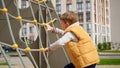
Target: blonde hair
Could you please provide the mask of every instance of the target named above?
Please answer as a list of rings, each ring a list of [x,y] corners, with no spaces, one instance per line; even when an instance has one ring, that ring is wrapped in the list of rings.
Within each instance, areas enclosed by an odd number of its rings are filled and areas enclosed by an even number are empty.
[[[72,24],[78,21],[78,18],[77,13],[76,13],[72,11],[67,11],[69,12],[65,12],[65,13],[61,15],[60,20],[64,21],[65,23],[68,22],[70,24]]]

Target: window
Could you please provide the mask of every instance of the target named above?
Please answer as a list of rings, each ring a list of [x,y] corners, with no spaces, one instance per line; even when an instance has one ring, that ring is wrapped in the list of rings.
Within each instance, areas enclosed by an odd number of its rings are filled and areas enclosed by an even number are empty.
[[[18,1],[15,0],[14,2],[15,6],[19,8],[20,9],[28,8],[30,6],[27,0],[16,0]]]
[[[28,8],[29,6],[29,5],[28,1],[24,0],[21,0],[21,8]]]
[[[61,17],[61,14],[58,14],[59,17]]]
[[[91,8],[90,3],[90,2],[86,2],[86,11],[90,11],[90,6]]]
[[[34,31],[34,27],[29,27],[30,29],[30,33],[33,33]]]
[[[72,2],[72,0],[67,0],[67,2]]]
[[[103,26],[102,27],[102,31],[104,35],[105,33],[106,28]]]
[[[91,36],[93,35],[89,34],[90,37],[93,38]]]
[[[90,2],[90,0],[86,0],[86,2]]]
[[[90,12],[87,12],[86,15],[86,21],[89,22],[90,22],[90,15],[91,17]]]
[[[56,0],[56,3],[59,4],[61,3],[61,0]]]
[[[77,0],[77,2],[83,2],[83,0]]]
[[[61,5],[59,4],[57,5],[56,6],[56,10],[58,14],[61,14]]]
[[[106,41],[106,37],[104,36],[102,36],[103,41],[107,42]]]
[[[72,9],[72,4],[67,4],[66,9],[68,10],[66,11],[71,11]]]
[[[94,19],[96,24],[97,23],[96,18],[96,14],[94,14]]]
[[[109,33],[110,31],[109,32],[109,27],[106,27],[106,32]]]
[[[97,33],[97,25],[95,23],[95,33]]]
[[[78,3],[77,6],[78,12],[83,12],[83,3]]]
[[[26,27],[25,26],[22,30],[22,36],[25,37],[27,33],[26,31],[27,31]]]
[[[95,42],[97,45],[97,35],[95,35]]]
[[[26,8],[26,0],[22,0],[21,5],[22,8]]]
[[[79,25],[83,27],[83,24],[81,24]]]
[[[78,13],[78,18],[80,22],[83,22],[83,11],[82,13]]]
[[[87,28],[86,26],[87,30],[88,31],[86,32],[91,33],[92,27],[92,25],[91,24],[87,24]]]

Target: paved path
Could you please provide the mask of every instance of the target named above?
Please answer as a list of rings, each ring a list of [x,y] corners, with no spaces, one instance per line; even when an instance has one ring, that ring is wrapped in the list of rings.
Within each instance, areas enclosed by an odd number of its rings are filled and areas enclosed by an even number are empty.
[[[11,64],[12,66],[10,67],[15,68],[24,68],[19,58],[20,57],[9,57],[8,60]],[[23,62],[25,63],[26,67],[27,68],[34,68],[33,65],[28,58],[29,57],[24,56],[26,57],[23,57]],[[0,57],[0,63],[6,62],[4,58],[2,57]],[[10,68],[7,66],[0,66],[0,68]]]
[[[102,58],[111,58],[120,59],[120,53],[99,53],[101,59]]]
[[[120,65],[97,65],[97,67],[95,68],[120,68]]]
[[[24,68],[20,61],[21,60],[17,57],[10,57],[9,61],[11,62],[12,66],[12,68]],[[95,68],[120,68],[120,65],[97,65],[97,67]],[[24,61],[27,66],[26,68],[34,68],[32,64],[28,58],[27,57],[23,57]],[[4,58],[0,58],[0,62],[3,61],[1,62],[5,62]],[[7,66],[0,66],[0,68],[10,68]]]
[[[95,68],[120,68],[120,65],[115,66],[117,65],[99,65]],[[12,68],[22,68],[24,67],[16,66],[12,66]],[[7,66],[0,66],[0,68],[10,68]],[[28,67],[26,68],[35,68],[28,65]]]
[[[8,56],[9,59],[8,59],[12,65],[12,68],[24,68],[21,62],[20,61],[19,57],[12,57]],[[25,56],[23,58],[24,60],[23,61],[25,62],[26,68],[34,68],[32,64],[29,59]],[[97,67],[95,68],[120,68],[120,65],[97,65]],[[0,57],[0,62],[5,62],[4,58],[2,57]],[[10,68],[7,66],[0,66],[0,68]],[[112,55],[110,54],[106,54],[107,55]],[[101,54],[101,55],[105,55],[105,54]],[[114,53],[113,55],[115,55]],[[118,55],[118,54],[117,53],[117,55]],[[120,58],[120,57],[119,56],[119,58]]]

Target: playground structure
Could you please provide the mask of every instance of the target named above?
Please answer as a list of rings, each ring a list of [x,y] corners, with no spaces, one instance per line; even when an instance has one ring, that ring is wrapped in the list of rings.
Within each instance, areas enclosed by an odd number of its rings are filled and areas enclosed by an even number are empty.
[[[2,53],[6,61],[7,63],[8,61],[8,67],[11,68],[12,68],[11,62],[10,64],[8,60],[8,59],[2,47],[2,45],[11,47],[16,50],[18,55],[20,59],[22,64],[23,64],[23,68],[26,68],[26,65],[24,61],[23,63],[23,59],[21,53],[22,52],[26,53],[26,54],[29,58],[33,64],[35,68],[63,68],[63,66],[69,62],[69,60],[68,58],[65,50],[64,47],[63,47],[58,50],[54,52],[50,52],[46,53],[44,52],[44,48],[49,46],[49,44],[50,44],[56,40],[59,39],[59,35],[56,34],[56,35],[46,31],[46,27],[45,29],[46,23],[49,24],[54,27],[58,27],[60,28],[59,18],[52,4],[51,0],[25,0],[28,2],[29,6],[28,8],[20,9],[18,6],[19,3],[18,0],[1,0],[0,3],[0,39],[0,48],[2,51]]]

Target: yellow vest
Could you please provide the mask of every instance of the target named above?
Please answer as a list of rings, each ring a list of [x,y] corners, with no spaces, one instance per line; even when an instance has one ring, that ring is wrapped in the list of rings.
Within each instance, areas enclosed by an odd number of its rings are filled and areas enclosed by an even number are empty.
[[[77,37],[78,41],[79,42],[73,42],[72,40],[66,44],[66,49],[68,53],[68,55],[69,55],[71,60],[75,67],[76,68],[83,68],[90,65],[95,64],[99,62],[99,58],[97,50],[92,40],[86,31],[80,26],[75,26],[71,27],[65,30],[65,34],[67,32],[71,32]]]

